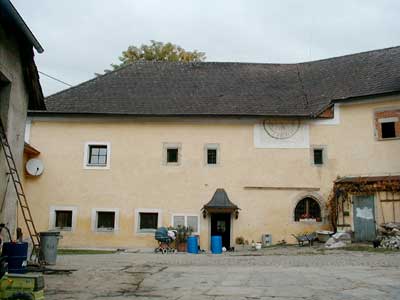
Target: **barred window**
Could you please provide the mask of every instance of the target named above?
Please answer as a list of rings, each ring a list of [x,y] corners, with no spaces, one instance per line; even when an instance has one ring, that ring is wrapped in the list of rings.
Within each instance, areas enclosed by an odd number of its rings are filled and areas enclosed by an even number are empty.
[[[303,219],[314,219],[318,222],[322,221],[321,220],[321,209],[319,203],[315,200],[311,198],[307,197],[298,202],[295,209],[294,216],[295,221],[299,221]]]

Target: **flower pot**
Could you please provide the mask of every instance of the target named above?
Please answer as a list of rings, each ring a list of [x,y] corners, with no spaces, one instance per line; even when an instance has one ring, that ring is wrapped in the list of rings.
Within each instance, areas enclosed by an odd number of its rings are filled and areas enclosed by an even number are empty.
[[[178,252],[186,252],[187,250],[187,243],[185,242],[178,242],[177,244],[177,248]]]
[[[316,222],[318,221],[314,218],[300,218],[299,221],[302,222]]]

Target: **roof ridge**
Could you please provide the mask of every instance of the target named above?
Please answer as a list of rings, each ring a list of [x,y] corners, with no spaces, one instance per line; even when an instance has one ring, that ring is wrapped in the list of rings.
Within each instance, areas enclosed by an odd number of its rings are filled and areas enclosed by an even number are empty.
[[[347,58],[353,56],[358,56],[363,54],[380,52],[387,51],[392,49],[399,48],[400,50],[400,46],[393,46],[391,47],[384,48],[378,49],[368,50],[360,52],[353,53],[337,56],[330,57],[321,59],[307,61],[295,63],[296,64],[302,65],[312,63],[324,61],[334,60],[342,58]]]
[[[329,61],[347,57],[356,56],[368,53],[372,53],[390,50],[391,49],[400,48],[400,46],[393,46],[393,47],[371,50],[339,56],[322,59],[303,62],[291,63],[265,63],[243,62],[219,62],[215,61],[199,62],[184,62],[180,61],[176,62],[166,61],[149,61],[141,60],[130,63],[122,66],[116,69],[82,82],[76,85],[66,89],[60,91],[45,97],[45,100],[66,92],[73,90],[79,87],[88,83],[96,81],[104,78],[115,73],[136,65],[145,64],[166,64],[185,65],[189,64],[194,65],[236,65],[248,65],[271,66],[296,66],[307,65],[319,62],[325,61]]]

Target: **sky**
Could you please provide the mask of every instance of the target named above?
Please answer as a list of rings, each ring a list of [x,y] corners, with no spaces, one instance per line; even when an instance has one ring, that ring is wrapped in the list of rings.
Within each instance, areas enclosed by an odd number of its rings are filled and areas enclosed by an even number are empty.
[[[130,45],[140,45],[153,40],[177,44],[188,50],[196,49],[206,53],[207,61],[274,63],[289,63],[315,60],[400,45],[400,0],[337,0],[333,1],[311,0],[170,0],[37,0],[11,0],[21,15],[41,44],[45,51],[35,57],[39,71],[46,73],[74,86],[93,77],[95,72],[100,73],[112,63],[117,63],[119,55]],[[69,87],[41,75],[42,88],[46,96]]]

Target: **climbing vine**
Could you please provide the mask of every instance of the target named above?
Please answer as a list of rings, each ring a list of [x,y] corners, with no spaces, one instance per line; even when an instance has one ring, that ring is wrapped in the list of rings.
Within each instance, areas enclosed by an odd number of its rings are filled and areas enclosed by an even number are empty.
[[[332,190],[328,198],[328,203],[329,219],[332,227],[335,232],[337,228],[338,212],[338,205],[339,201],[349,201],[351,195],[363,195],[374,194],[378,192],[391,192],[396,193],[400,192],[400,179],[385,179],[373,181],[368,181],[368,178],[360,178],[356,180],[352,181],[342,181],[339,177],[335,182],[333,186]]]

